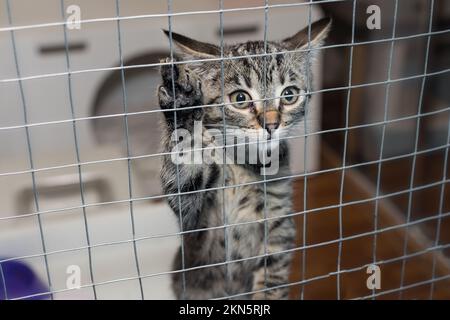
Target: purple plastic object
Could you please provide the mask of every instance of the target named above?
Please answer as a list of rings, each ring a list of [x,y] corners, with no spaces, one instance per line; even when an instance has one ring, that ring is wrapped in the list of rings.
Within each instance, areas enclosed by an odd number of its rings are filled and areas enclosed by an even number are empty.
[[[49,290],[26,264],[16,261],[9,261],[0,263],[1,270],[0,271],[0,300],[12,299],[49,292]],[[46,294],[33,297],[25,298],[28,300],[41,300],[50,298],[50,294]],[[1,275],[3,270],[3,276]]]

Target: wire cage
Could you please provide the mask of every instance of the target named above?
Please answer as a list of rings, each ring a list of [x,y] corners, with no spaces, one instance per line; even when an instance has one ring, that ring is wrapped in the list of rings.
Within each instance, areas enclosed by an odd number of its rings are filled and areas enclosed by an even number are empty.
[[[226,43],[281,40],[326,15],[333,17],[332,29],[313,66],[314,84],[305,94],[311,99],[300,129],[286,137],[291,148],[291,173],[279,179],[293,180],[293,211],[286,215],[296,220],[296,247],[285,251],[293,254],[289,282],[255,291],[226,295],[217,299],[239,298],[288,286],[290,299],[450,299],[450,160],[450,98],[447,86],[450,73],[450,5],[444,0],[323,0],[313,1],[271,0],[227,1],[137,0],[44,0],[31,4],[24,0],[1,0],[0,21],[0,268],[0,299],[172,299],[171,275],[271,256],[266,250],[259,256],[235,259],[227,256],[222,263],[172,270],[172,261],[186,234],[237,227],[237,223],[186,231],[179,227],[159,183],[160,160],[166,154],[160,150],[162,113],[156,98],[160,66],[197,63],[199,61],[176,61],[172,33],[177,32],[219,45],[223,52],[217,61],[249,58],[253,55],[223,56]],[[213,188],[217,192],[255,183],[265,184],[274,180],[266,174],[261,180]],[[241,224],[268,224],[267,210],[259,219]],[[200,106],[223,109],[225,104]],[[160,29],[168,29],[169,41]]]

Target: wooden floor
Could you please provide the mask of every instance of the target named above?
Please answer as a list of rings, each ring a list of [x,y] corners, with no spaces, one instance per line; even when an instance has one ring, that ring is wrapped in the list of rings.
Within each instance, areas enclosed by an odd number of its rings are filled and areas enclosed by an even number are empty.
[[[368,275],[365,268],[357,268],[373,262],[374,234],[362,235],[361,234],[374,232],[374,222],[375,202],[371,201],[342,207],[342,236],[348,239],[341,242],[341,248],[336,240],[339,239],[339,208],[334,208],[314,211],[306,214],[306,246],[314,246],[304,250],[296,251],[292,272],[291,282],[297,282],[303,279],[308,281],[302,285],[291,286],[291,298],[299,299],[301,291],[305,299],[337,299],[337,282],[340,282],[340,299],[350,299],[369,295],[373,292],[366,287]],[[431,288],[431,284],[415,285],[432,279],[433,255],[436,262],[436,277],[444,277],[450,274],[450,262],[441,251],[421,252],[434,245],[422,232],[425,225],[430,228],[430,222],[410,226],[406,232],[406,227],[395,227],[405,223],[405,215],[392,202],[384,200],[378,202],[378,229],[388,229],[376,235],[376,260],[381,261],[392,260],[379,265],[381,269],[381,290],[375,290],[376,294],[387,291],[376,299],[429,299]],[[339,199],[341,180],[341,171],[307,177],[307,210],[340,204]],[[345,176],[343,203],[359,199],[371,199],[374,195],[374,186],[362,173],[349,169]],[[450,299],[450,278],[434,282],[433,299]],[[338,159],[331,150],[324,146],[322,152],[322,168],[339,167]],[[303,212],[304,179],[295,182],[295,212]],[[402,262],[404,239],[408,240],[407,253],[410,257],[406,260],[403,286],[407,288],[401,293],[397,290],[401,283]],[[296,220],[298,227],[298,247],[302,247],[304,215],[297,215]],[[342,273],[338,279],[335,273],[338,265],[338,253],[341,249],[340,270],[355,269],[352,271]],[[442,219],[442,230],[450,231],[450,219]],[[302,274],[303,254],[305,258],[305,275]],[[436,220],[433,219],[431,228],[436,226]]]

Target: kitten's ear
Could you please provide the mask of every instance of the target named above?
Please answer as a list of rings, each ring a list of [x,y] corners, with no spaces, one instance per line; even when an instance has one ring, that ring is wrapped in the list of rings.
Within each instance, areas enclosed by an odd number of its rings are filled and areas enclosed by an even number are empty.
[[[201,42],[176,33],[172,32],[172,39],[176,47],[178,53],[183,56],[196,59],[198,58],[202,59],[213,58],[220,56],[220,48],[212,44]],[[166,36],[170,39],[170,34],[168,30],[163,30]]]
[[[328,17],[322,19],[311,24],[310,43],[310,48],[316,48],[322,45],[324,40],[328,34],[332,23],[332,19]],[[295,50],[303,48],[308,46],[308,36],[309,28],[307,27],[290,37],[281,41],[291,50]]]

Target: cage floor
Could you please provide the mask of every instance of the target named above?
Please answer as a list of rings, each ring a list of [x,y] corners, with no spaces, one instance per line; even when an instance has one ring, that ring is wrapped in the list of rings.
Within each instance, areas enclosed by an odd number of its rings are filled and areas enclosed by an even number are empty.
[[[379,295],[376,299],[429,299],[431,286],[428,282],[432,278],[433,254],[435,254],[436,268],[436,278],[450,275],[450,262],[440,251],[426,251],[433,246],[433,240],[427,239],[421,229],[426,223],[412,224],[408,229],[394,226],[405,224],[404,214],[397,209],[389,200],[380,200],[378,212],[378,229],[386,230],[377,234],[376,260],[385,262],[379,264],[381,271],[381,289],[374,292],[387,292]],[[339,239],[339,208],[314,211],[306,214],[306,247],[314,246],[305,250],[305,273],[303,278],[303,251],[297,251],[293,266],[291,282],[307,280],[303,286],[292,286],[291,298],[298,298],[302,291],[305,299],[337,299],[337,279],[336,275],[339,243],[333,240]],[[373,262],[374,223],[375,201],[366,202],[342,207],[342,238],[341,271],[351,269],[340,274],[340,298],[349,299],[368,296],[373,292],[366,287],[368,275],[365,267]],[[341,170],[307,177],[307,210],[339,204]],[[343,202],[374,198],[375,187],[363,176],[353,169],[348,169],[345,177]],[[443,280],[435,282],[433,299],[450,299],[450,281],[448,277]],[[338,157],[327,147],[323,145],[322,156],[322,168],[331,168],[340,166]],[[304,179],[295,182],[295,212],[303,211]],[[403,283],[404,291],[400,294],[402,262],[405,235],[408,240],[406,265]],[[298,228],[298,245],[303,247],[303,215],[296,217]],[[450,226],[450,219],[442,219],[442,230],[448,230]],[[436,227],[436,221],[432,220],[433,225],[428,227]]]

